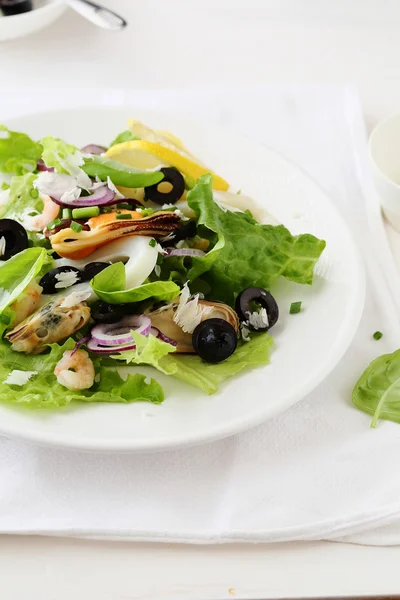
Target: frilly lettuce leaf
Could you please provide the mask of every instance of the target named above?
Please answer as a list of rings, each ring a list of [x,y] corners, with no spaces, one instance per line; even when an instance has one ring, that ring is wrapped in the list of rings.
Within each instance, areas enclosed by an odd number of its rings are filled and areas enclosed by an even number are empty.
[[[270,348],[273,342],[272,338],[267,334],[255,334],[249,342],[240,342],[235,352],[226,360],[217,364],[206,363],[197,355],[191,355],[175,354],[177,348],[152,336],[147,338],[136,332],[131,332],[136,344],[136,349],[112,356],[112,358],[124,361],[128,364],[146,364],[154,367],[165,374],[170,375],[184,382],[199,388],[209,394],[215,393],[222,382],[246,368],[252,368],[264,365],[269,363]]]
[[[3,193],[6,200],[0,207],[0,218],[6,217],[22,222],[26,220],[27,215],[40,213],[43,209],[43,203],[37,190],[33,188],[33,183],[36,178],[36,174],[28,173],[21,176],[15,176],[12,178],[10,188]]]
[[[90,283],[92,288],[99,298],[106,302],[111,304],[132,303],[141,302],[150,298],[154,299],[154,301],[165,301],[169,302],[179,295],[180,289],[173,281],[157,281],[144,284],[128,290],[124,289],[125,283],[125,268],[123,263],[119,262],[111,265],[94,277]]]
[[[99,366],[99,361],[95,359],[95,368],[101,379],[90,390],[76,391],[69,390],[59,384],[54,374],[54,368],[66,350],[71,350],[76,342],[69,338],[63,345],[51,344],[49,354],[31,355],[14,352],[6,342],[0,342],[0,401],[22,404],[34,408],[55,408],[64,406],[73,401],[98,402],[114,402],[127,403],[137,401],[148,401],[154,403],[161,403],[165,397],[160,385],[153,378],[147,384],[147,378],[141,374],[128,375],[126,381],[115,371]],[[5,384],[4,382],[13,370],[30,371],[38,372],[28,382],[21,386]]]
[[[23,293],[26,288],[35,278],[44,273],[51,268],[53,261],[44,248],[29,248],[12,257],[0,265],[0,334],[2,334],[12,317],[12,312],[9,308],[12,303]]]
[[[283,226],[263,225],[254,220],[250,214],[222,210],[213,198],[210,175],[203,175],[195,186],[188,194],[187,201],[198,217],[198,225],[203,226],[202,234],[212,241],[217,233],[217,241],[211,251],[201,258],[195,257],[188,275],[191,281],[202,275],[210,287],[212,299],[224,301],[232,305],[237,294],[247,287],[256,286],[270,289],[273,283],[281,276],[298,283],[311,284],[313,280],[314,267],[326,245],[325,241],[321,240],[310,234],[293,235]]]
[[[58,173],[72,174],[70,170],[65,167],[65,161],[69,161],[79,150],[74,146],[65,142],[59,138],[55,138],[51,136],[46,137],[41,139],[41,144],[43,148],[42,159],[47,167],[55,169]]]
[[[11,131],[4,125],[0,125],[0,170],[7,173],[14,173],[20,175],[25,173],[34,171],[41,156],[42,152],[42,147],[40,143],[35,142],[27,135],[23,133]]]

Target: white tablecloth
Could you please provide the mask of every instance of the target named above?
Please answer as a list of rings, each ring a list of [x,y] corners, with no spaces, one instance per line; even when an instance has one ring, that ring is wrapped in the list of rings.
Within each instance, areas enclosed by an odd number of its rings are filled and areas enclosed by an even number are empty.
[[[400,339],[400,327],[397,317],[398,279],[386,245],[376,199],[370,185],[365,155],[365,140],[359,103],[352,88],[283,86],[249,90],[144,93],[118,91],[97,93],[96,104],[126,105],[167,109],[203,121],[208,119],[229,125],[277,149],[309,171],[325,187],[345,215],[368,262],[369,276],[367,302],[360,329],[349,352],[323,385],[286,413],[247,433],[198,448],[155,455],[123,456],[94,456],[36,448],[25,443],[2,439],[0,445],[0,532],[56,534],[108,538],[194,542],[259,541],[343,538],[372,543],[398,543],[400,536],[393,533],[399,510],[400,477],[397,473],[397,447],[400,451],[400,426],[384,422],[375,430],[369,429],[369,417],[357,411],[350,403],[352,386],[367,363],[378,354],[395,349]],[[42,107],[93,104],[89,93],[43,92],[2,94],[3,118],[28,111],[27,99],[40,99]],[[379,344],[371,340],[371,333],[379,328],[385,335]],[[366,205],[374,233],[369,232]]]

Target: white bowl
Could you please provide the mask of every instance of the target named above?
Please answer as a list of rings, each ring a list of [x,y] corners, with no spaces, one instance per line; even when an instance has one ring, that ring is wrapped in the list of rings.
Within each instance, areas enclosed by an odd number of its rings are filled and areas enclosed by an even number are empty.
[[[374,183],[380,198],[384,214],[387,219],[393,226],[396,230],[400,232],[400,114],[397,114],[379,123],[371,133],[369,141],[369,155],[371,160]]]
[[[0,16],[0,41],[8,40],[25,36],[44,28],[52,23],[61,16],[67,7],[66,0],[33,0],[34,8],[32,11],[16,15],[6,16]]]

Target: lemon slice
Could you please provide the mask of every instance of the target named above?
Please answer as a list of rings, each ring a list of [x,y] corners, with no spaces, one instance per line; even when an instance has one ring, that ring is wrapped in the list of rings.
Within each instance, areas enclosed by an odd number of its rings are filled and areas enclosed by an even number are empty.
[[[128,122],[128,126],[133,135],[141,139],[142,140],[149,141],[161,144],[184,153],[190,157],[194,158],[186,148],[181,140],[168,131],[154,130],[143,123],[135,119],[130,119]]]
[[[155,168],[161,164],[175,167],[185,175],[189,176],[196,180],[201,176],[207,173],[211,174],[213,178],[213,189],[224,191],[228,189],[229,185],[226,181],[205,167],[199,164],[182,152],[169,146],[154,142],[141,139],[142,140],[134,140],[114,145],[105,154],[106,157],[143,170]]]

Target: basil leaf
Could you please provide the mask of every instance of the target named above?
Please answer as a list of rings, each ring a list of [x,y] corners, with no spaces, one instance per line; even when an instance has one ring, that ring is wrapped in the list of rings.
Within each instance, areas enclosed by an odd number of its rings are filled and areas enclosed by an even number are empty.
[[[357,382],[353,390],[352,397],[353,403],[360,409],[368,413],[374,415],[370,426],[375,427],[377,423],[378,419],[385,419],[400,423],[400,349],[393,353],[383,355],[372,361]]]
[[[143,171],[116,161],[97,155],[90,158],[86,159],[82,168],[85,173],[91,177],[99,177],[102,181],[106,181],[109,176],[114,185],[117,185],[130,188],[138,188],[147,187],[158,183],[163,179],[164,175],[159,171]]]

